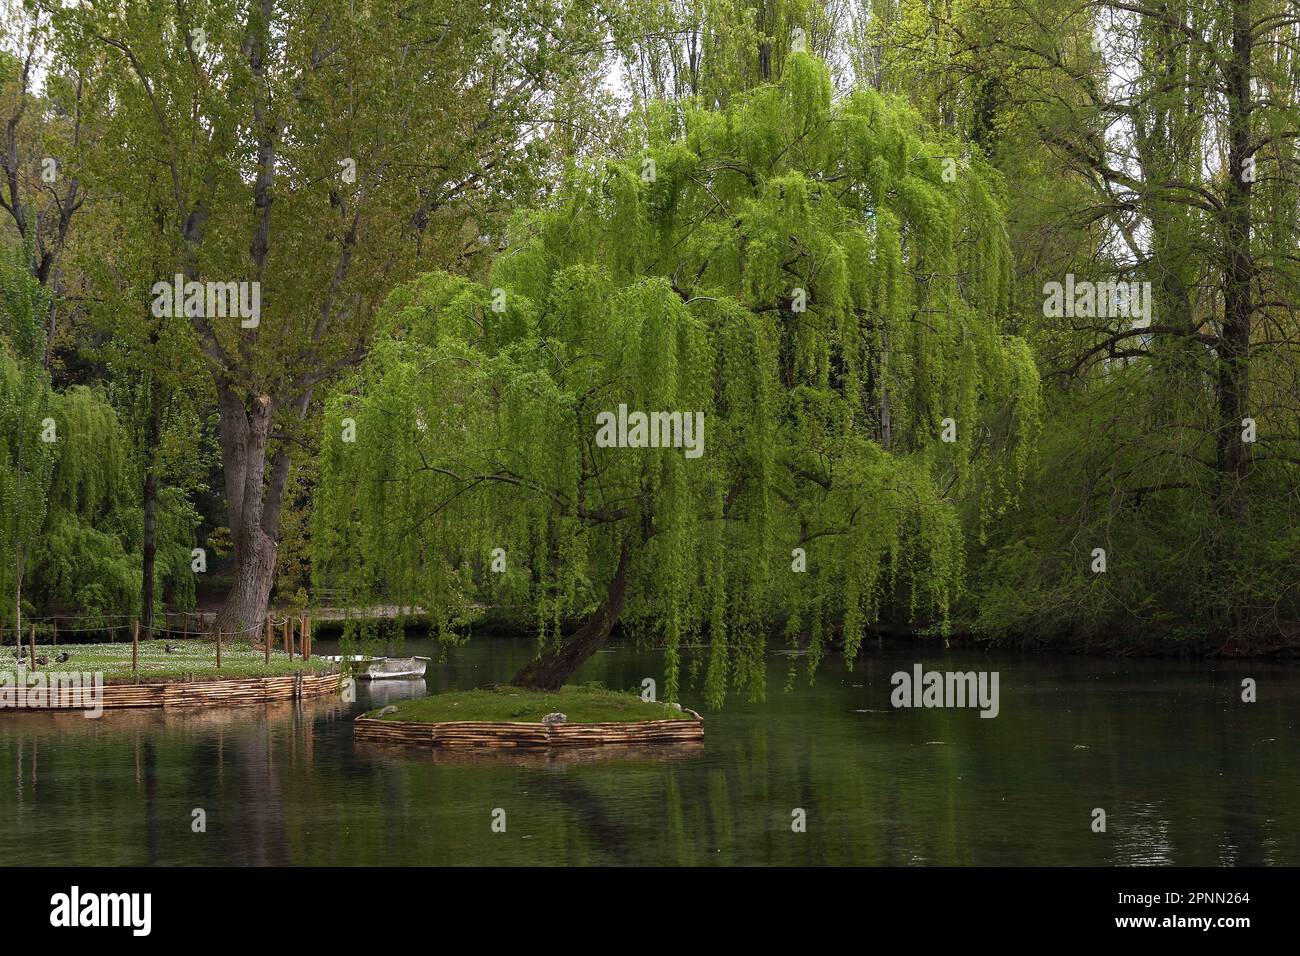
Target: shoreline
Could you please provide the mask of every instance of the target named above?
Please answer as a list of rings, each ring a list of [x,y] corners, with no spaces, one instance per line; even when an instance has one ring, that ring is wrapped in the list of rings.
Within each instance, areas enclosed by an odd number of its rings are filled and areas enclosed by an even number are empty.
[[[8,702],[5,695],[0,695],[0,713],[76,711],[95,711],[103,709],[119,709],[247,705],[299,700],[326,696],[339,690],[343,676],[340,672],[300,673],[257,677],[236,677],[187,681],[111,683],[104,682],[92,691],[81,686],[60,687],[55,683],[14,687],[21,692],[21,702]],[[50,696],[68,691],[68,703],[50,703]],[[36,672],[41,677],[60,671]],[[28,701],[33,698],[41,702],[33,704]]]

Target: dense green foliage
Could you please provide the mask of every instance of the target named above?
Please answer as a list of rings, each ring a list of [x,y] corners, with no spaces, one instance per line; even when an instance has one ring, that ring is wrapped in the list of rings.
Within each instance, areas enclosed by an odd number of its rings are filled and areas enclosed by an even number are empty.
[[[633,569],[624,621],[668,648],[668,696],[675,694],[679,648],[708,637],[703,679],[714,704],[731,684],[761,695],[766,632],[778,624],[816,660],[826,637],[839,633],[850,658],[882,611],[944,630],[964,586],[964,535],[956,495],[972,502],[972,530],[1014,500],[1039,412],[1038,378],[1025,343],[1002,333],[1007,307],[1007,253],[999,178],[976,157],[953,158],[960,175],[944,181],[944,147],[930,141],[908,110],[867,90],[834,104],[824,64],[796,54],[780,84],[764,86],[717,111],[688,106],[659,114],[646,150],[620,161],[575,168],[553,205],[517,219],[486,287],[434,273],[394,292],[368,366],[329,406],[316,517],[317,574],[344,568],[356,595],[431,608],[448,628],[474,601],[504,602],[529,615],[552,642],[566,618],[592,611],[625,552]],[[597,415],[620,407],[651,412],[704,412],[704,453],[694,458],[679,448],[597,447]],[[504,550],[505,572],[492,572],[493,549]],[[345,417],[355,420],[356,442],[344,441]]]
[[[987,553],[977,553],[968,620],[988,640],[1066,641],[1116,649],[1251,653],[1293,645],[1300,632],[1300,536],[1300,329],[1295,308],[1300,292],[1300,165],[1300,44],[1293,7],[1284,0],[1138,5],[1047,0],[1009,3],[963,0],[939,8],[922,0],[903,0],[888,33],[882,83],[906,95],[927,116],[982,144],[1017,192],[1010,227],[1015,255],[1014,320],[1034,347],[1044,377],[1048,427],[1021,509],[996,524]],[[1111,315],[1044,315],[1045,282],[1076,279],[1149,282],[1151,312],[1143,323]],[[1106,572],[1094,570],[1092,553],[1106,550]]]
[[[0,417],[3,421],[4,457],[0,464],[0,543],[7,558],[0,569],[0,609],[7,624],[14,624],[18,560],[22,560],[22,596],[27,609],[72,609],[89,616],[138,614],[140,591],[140,540],[139,473],[126,430],[100,388],[76,385],[62,392],[51,389],[41,361],[45,348],[42,319],[49,303],[21,257],[9,258],[0,274]],[[193,604],[194,582],[189,560],[197,517],[182,493],[169,487],[160,496],[158,593],[183,608]]]
[[[667,651],[670,696],[684,673],[719,703],[731,687],[760,696],[766,640],[781,633],[815,665],[830,641],[853,657],[871,629],[1138,650],[1257,653],[1300,641],[1300,334],[1294,305],[1300,295],[1300,38],[1287,0],[1181,0],[1160,6],[1074,0],[492,0],[471,10],[451,0],[420,6],[206,2],[192,9],[131,0],[120,9],[18,5],[0,30],[0,104],[13,144],[0,154],[6,268],[0,406],[6,453],[0,472],[0,608],[13,618],[20,571],[29,608],[135,613],[156,500],[157,606],[192,601],[189,547],[207,546],[229,586],[220,620],[231,629],[262,619],[268,600],[394,603],[426,610],[445,639],[462,639],[483,612],[530,631],[556,653],[574,633],[598,645],[613,623]],[[259,281],[265,313],[257,325],[149,311],[151,284],[180,272],[190,279]],[[1044,293],[1066,279],[1150,283],[1148,317],[1049,313]],[[607,447],[599,416],[619,412],[703,416],[699,448]]]

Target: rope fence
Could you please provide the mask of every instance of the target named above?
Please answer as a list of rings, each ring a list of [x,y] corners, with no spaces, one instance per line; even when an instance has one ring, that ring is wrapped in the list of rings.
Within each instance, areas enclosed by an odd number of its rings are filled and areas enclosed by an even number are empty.
[[[128,615],[106,615],[101,619],[88,615],[75,616],[25,617],[23,623],[24,632],[31,625],[37,626],[38,634],[68,634],[129,632],[138,619]],[[168,636],[195,637],[211,634],[216,632],[197,621],[192,629],[187,620],[180,628],[168,626],[141,626],[142,630],[155,634]],[[269,623],[276,628],[283,627],[287,621],[302,619],[285,616],[277,618],[267,616],[260,623],[234,631],[221,629],[226,638],[258,633]],[[122,624],[99,624],[76,627],[65,626],[59,622],[72,620],[122,620]],[[13,635],[14,627],[0,625],[0,636]]]

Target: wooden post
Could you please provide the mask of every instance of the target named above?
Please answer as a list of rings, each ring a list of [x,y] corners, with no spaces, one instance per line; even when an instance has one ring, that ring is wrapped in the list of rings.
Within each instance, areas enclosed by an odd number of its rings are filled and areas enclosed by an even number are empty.
[[[139,623],[137,619],[133,624],[132,653],[132,670],[135,674],[138,669],[138,649]]]
[[[219,671],[221,665],[222,630],[219,627],[216,632],[216,667]]]
[[[287,615],[283,623],[282,632],[282,648],[287,654],[289,651],[289,623]]]
[[[311,624],[309,616],[304,615],[303,622],[304,660],[309,660],[311,655]]]
[[[265,662],[269,667],[271,653],[270,648],[272,640],[272,624],[268,613],[265,623],[264,648],[265,656]]]
[[[30,663],[33,669],[36,667],[35,641],[36,629],[36,624],[33,622],[30,629],[29,644]]]
[[[289,661],[292,662],[294,655],[294,638],[293,619],[286,611],[286,626],[287,642],[289,657]]]

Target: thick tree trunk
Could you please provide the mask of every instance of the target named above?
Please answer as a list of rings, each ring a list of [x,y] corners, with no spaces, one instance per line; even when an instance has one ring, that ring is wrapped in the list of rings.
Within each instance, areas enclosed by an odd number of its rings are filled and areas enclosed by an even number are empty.
[[[628,546],[624,544],[617,567],[608,587],[606,597],[589,620],[570,636],[561,639],[559,643],[548,647],[519,671],[510,682],[516,686],[541,690],[558,690],[582,663],[603,646],[621,615],[624,606],[630,559]]]
[[[261,628],[266,615],[273,583],[278,549],[279,498],[283,492],[283,479],[277,480],[279,471],[287,466],[287,459],[277,455],[270,483],[266,483],[267,443],[274,415],[274,407],[269,397],[262,395],[246,405],[228,382],[218,382],[221,443],[231,533],[235,547],[235,581],[212,626],[239,640],[251,640]]]
[[[274,577],[278,547],[277,543],[255,526],[237,558],[234,583],[212,626],[235,640],[252,641],[261,632],[267,613]]]

